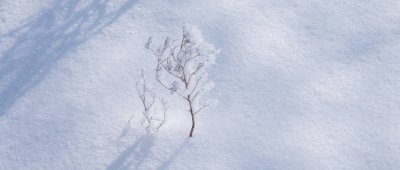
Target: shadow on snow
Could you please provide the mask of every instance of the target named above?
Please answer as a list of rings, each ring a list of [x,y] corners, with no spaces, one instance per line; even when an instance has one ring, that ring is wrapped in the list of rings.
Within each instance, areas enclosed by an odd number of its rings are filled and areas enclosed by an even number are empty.
[[[122,152],[118,156],[107,168],[107,170],[124,170],[145,168],[140,166],[147,160],[152,159],[150,160],[155,160],[158,158],[151,158],[151,148],[154,144],[155,140],[156,140],[154,136],[148,136],[144,135],[138,139],[135,143],[128,147]],[[163,160],[157,160],[159,163],[157,170],[161,170],[166,169],[172,164],[175,159],[184,148],[188,146],[190,138],[186,138],[173,152],[167,159]]]
[[[78,8],[81,0],[58,0],[35,17],[19,27],[0,36],[0,37],[14,39],[16,42],[2,53],[0,53],[0,116],[5,114],[8,110],[16,101],[33,87],[38,84],[49,71],[52,65],[92,37],[100,33],[104,28],[113,23],[123,14],[129,10],[138,0],[126,0],[116,9],[107,9],[111,0],[91,0],[86,6]]]

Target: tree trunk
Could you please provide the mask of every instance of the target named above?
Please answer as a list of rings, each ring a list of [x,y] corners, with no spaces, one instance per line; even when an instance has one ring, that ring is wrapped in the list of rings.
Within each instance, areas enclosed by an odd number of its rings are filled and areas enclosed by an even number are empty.
[[[190,132],[189,137],[192,137],[195,126],[195,122],[194,115],[195,114],[191,113],[192,123],[191,131]]]
[[[194,130],[195,126],[195,120],[194,116],[195,117],[192,105],[192,101],[190,99],[190,95],[188,96],[189,100],[188,99],[190,109],[189,109],[191,116],[192,122],[192,126],[190,132],[189,137],[192,137],[193,135]]]

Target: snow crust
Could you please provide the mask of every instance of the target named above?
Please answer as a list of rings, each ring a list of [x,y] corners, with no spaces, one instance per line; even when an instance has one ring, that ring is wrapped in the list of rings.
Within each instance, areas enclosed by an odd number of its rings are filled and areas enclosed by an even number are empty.
[[[285,0],[57,0],[0,0],[0,169],[83,169],[263,169],[400,169],[400,11],[400,3],[395,0],[344,1]],[[140,125],[142,108],[135,89],[141,69],[150,70],[154,68],[154,60],[144,47],[148,37],[152,35],[154,40],[162,40],[167,36],[178,37],[184,24],[194,25],[202,32],[202,38],[221,50],[214,64],[208,68],[208,78],[214,82],[214,87],[207,97],[216,99],[219,103],[198,116],[197,126],[193,138],[189,139],[190,117],[181,107],[173,102],[166,123],[155,136],[146,136],[145,131]],[[128,120],[132,117],[132,122],[128,126]]]

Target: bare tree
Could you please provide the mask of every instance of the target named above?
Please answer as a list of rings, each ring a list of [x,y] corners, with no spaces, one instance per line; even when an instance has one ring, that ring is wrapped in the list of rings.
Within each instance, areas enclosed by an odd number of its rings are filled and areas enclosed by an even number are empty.
[[[156,73],[156,79],[158,83],[172,94],[176,94],[185,100],[187,104],[189,112],[191,116],[192,126],[190,130],[189,137],[193,137],[193,132],[195,128],[195,116],[209,106],[208,104],[199,104],[199,102],[201,95],[204,91],[207,83],[207,74],[206,69],[208,65],[213,63],[215,55],[217,52],[214,47],[201,39],[198,39],[197,35],[193,35],[194,33],[188,31],[184,26],[181,39],[172,40],[167,37],[162,45],[157,48],[151,48],[152,38],[150,37],[145,47],[150,50],[157,60]]]
[[[139,97],[143,106],[144,110],[142,113],[144,117],[144,121],[142,123],[143,126],[145,126],[146,132],[150,135],[157,131],[165,122],[166,118],[167,105],[166,101],[162,98],[156,96],[156,93],[155,93],[148,88],[147,82],[144,75],[144,71],[142,69],[141,78],[136,84],[136,87],[138,94]]]

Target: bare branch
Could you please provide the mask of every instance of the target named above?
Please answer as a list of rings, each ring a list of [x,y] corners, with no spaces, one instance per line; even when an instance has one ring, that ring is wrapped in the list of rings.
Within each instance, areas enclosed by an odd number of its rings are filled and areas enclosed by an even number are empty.
[[[169,70],[163,63],[160,63],[162,67],[163,67],[166,72],[175,77],[182,80],[182,77],[179,76],[175,74],[171,71],[170,72],[170,68]]]
[[[187,61],[188,62],[200,56],[200,53],[196,51],[199,49],[196,49],[195,51],[195,55],[190,57],[189,58]]]
[[[142,103],[144,110],[142,113],[145,121],[147,122],[146,129],[146,130],[149,135],[153,133],[154,130],[157,130],[164,124],[166,112],[166,102],[162,99],[157,98],[155,93],[150,90],[147,86],[147,82],[144,75],[144,71],[142,70],[141,74],[141,78],[136,84],[138,95]],[[156,106],[153,106],[156,104],[156,100],[160,100],[162,106],[161,107],[162,113],[164,118],[160,121],[154,118],[153,116],[157,117],[159,113]],[[129,124],[132,118],[132,116],[128,121]]]
[[[205,61],[203,61],[199,63],[198,64],[195,71],[192,72],[191,75],[194,75],[200,70],[204,67],[207,61],[206,59]]]
[[[163,119],[162,119],[160,124],[154,129],[158,129],[157,130],[165,123],[166,117],[167,105],[166,101],[162,98],[159,100],[161,100],[163,113]]]
[[[196,95],[192,95],[194,96],[190,99],[193,101],[195,100],[198,95],[199,94],[204,90],[202,89],[198,90],[195,94]]]
[[[199,83],[202,78],[203,77],[199,77],[199,79],[197,80],[195,85],[190,93],[190,94],[194,94],[192,93],[196,90]]]
[[[146,111],[148,111],[153,105],[155,101],[155,95],[153,92],[149,91],[147,87],[147,83],[145,78],[144,76],[144,72],[142,68],[141,76],[141,80],[139,80],[136,84],[137,91],[142,103],[145,110]],[[150,99],[146,98],[149,97],[150,97]]]
[[[195,115],[204,109],[210,106],[208,104],[204,104],[203,106],[196,111],[194,112],[194,116]]]

